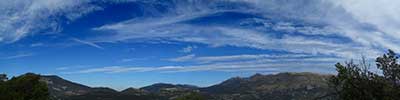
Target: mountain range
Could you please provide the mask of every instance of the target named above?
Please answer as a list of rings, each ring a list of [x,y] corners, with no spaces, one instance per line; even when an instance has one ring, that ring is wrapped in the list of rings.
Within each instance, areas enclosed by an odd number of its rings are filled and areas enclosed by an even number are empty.
[[[331,92],[331,90],[328,85],[328,81],[331,75],[327,75],[303,72],[304,73],[283,73],[267,75],[258,74],[248,77],[237,77],[231,78],[218,84],[207,87],[199,87],[190,85],[159,83],[139,88],[129,88],[121,91],[117,91],[106,87],[91,87],[72,82],[61,78],[57,76],[42,76],[41,80],[47,83],[52,99],[57,100],[170,100],[194,93],[200,94],[208,100],[295,100],[330,99],[328,98],[323,98]]]

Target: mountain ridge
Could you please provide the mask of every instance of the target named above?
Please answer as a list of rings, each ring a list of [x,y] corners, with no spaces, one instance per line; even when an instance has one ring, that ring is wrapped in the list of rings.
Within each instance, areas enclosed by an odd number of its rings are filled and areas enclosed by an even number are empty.
[[[331,75],[306,72],[297,73],[289,72],[273,74],[265,75],[258,73],[248,77],[234,77],[217,84],[207,87],[198,87],[193,85],[179,84],[158,83],[139,88],[128,88],[121,91],[117,91],[113,89],[105,87],[91,87],[65,80],[57,76],[42,76],[42,80],[47,83],[51,96],[60,100],[83,100],[87,99],[96,100],[103,100],[105,97],[108,100],[126,100],[130,98],[143,98],[137,100],[169,100],[193,93],[197,93],[205,95],[209,100],[261,100],[265,99],[280,100],[289,100],[292,98],[296,98],[301,100],[305,100],[324,96],[330,92],[327,82]],[[96,97],[98,99],[92,99]]]

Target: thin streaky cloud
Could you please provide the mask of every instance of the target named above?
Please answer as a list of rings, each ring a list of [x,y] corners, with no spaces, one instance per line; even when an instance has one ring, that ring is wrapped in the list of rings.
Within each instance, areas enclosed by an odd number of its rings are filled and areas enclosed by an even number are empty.
[[[120,60],[120,62],[126,62],[139,61],[147,60],[153,57],[145,57],[143,58],[125,58]]]
[[[235,72],[248,71],[254,71],[256,70],[261,71],[265,70],[278,72],[293,71],[296,69],[304,69],[304,71],[311,67],[321,69],[319,70],[329,69],[328,65],[332,65],[332,62],[310,63],[286,62],[288,63],[281,64],[283,63],[255,63],[249,64],[245,63],[241,64],[233,63],[225,63],[207,64],[203,65],[181,66],[172,66],[150,67],[151,66],[143,67],[133,67],[119,66],[103,67],[87,69],[77,71],[67,72],[63,72],[61,73],[70,74],[79,74],[100,73],[113,73],[134,72],[132,73],[139,72],[154,72],[167,73],[188,72],[209,71]]]
[[[186,62],[205,63],[224,62],[240,61],[249,60],[261,60],[280,61],[306,61],[304,60],[313,61],[311,60],[320,61],[324,60],[327,61],[341,61],[346,59],[344,58],[336,57],[332,57],[318,56],[311,54],[283,54],[279,55],[275,54],[248,54],[234,55],[214,56],[197,56],[193,54],[189,54],[191,55],[187,55],[179,57],[167,59],[168,61],[177,62]]]
[[[188,54],[190,55],[181,56],[181,57],[166,59],[169,61],[178,62],[182,62],[191,60],[197,55],[193,54]]]
[[[93,47],[100,49],[104,49],[104,48],[100,46],[95,43],[87,41],[81,40],[82,39],[72,38],[73,41],[83,44]]]
[[[15,55],[1,58],[4,59],[9,60],[12,59],[16,59],[20,58],[29,57],[35,55],[32,53],[22,53]]]
[[[218,10],[209,9],[208,6],[195,6],[203,8],[198,11],[190,11],[200,9],[190,9],[186,10],[176,9],[180,12],[175,16],[166,16],[140,20],[134,19],[113,24],[106,25],[93,29],[99,31],[112,31],[117,33],[113,36],[96,40],[101,42],[120,41],[125,41],[141,39],[151,40],[160,38],[169,39],[173,41],[192,42],[205,44],[216,47],[223,46],[229,46],[248,47],[265,50],[282,50],[294,53],[310,53],[315,52],[316,54],[329,55],[333,55],[350,59],[360,57],[353,54],[365,53],[372,56],[377,56],[382,48],[391,48],[400,52],[400,47],[395,45],[400,37],[392,35],[399,29],[397,24],[385,24],[389,17],[376,17],[375,14],[371,14],[368,5],[374,6],[378,6],[381,14],[399,16],[396,14],[392,13],[400,2],[393,2],[387,7],[383,7],[376,4],[387,4],[388,1],[380,1],[375,4],[370,1],[366,2],[356,1],[359,6],[353,6],[348,2],[341,0],[328,0],[324,1],[316,0],[293,0],[281,2],[274,0],[255,0],[251,1],[245,0],[236,0],[228,2],[246,2],[249,6],[254,7],[257,11],[253,9],[233,8],[235,12],[242,13],[249,13],[253,15],[266,16],[272,16],[267,18],[260,17],[256,19],[240,20],[236,22],[241,24],[252,23],[259,23],[263,25],[255,27],[255,29],[244,29],[239,26],[235,27],[230,27],[226,25],[214,25],[210,26],[202,25],[195,25],[185,22],[198,19],[203,16],[212,15],[219,12],[223,12],[223,10]],[[310,37],[299,35],[287,35],[282,38],[273,38],[267,34],[280,34],[291,33],[310,35]],[[275,24],[269,20],[278,20],[283,17],[290,19],[297,19],[301,22],[284,21],[279,21]],[[336,36],[346,39],[350,39],[350,42],[345,43],[339,42],[329,36]],[[268,29],[280,32],[278,33],[267,33]],[[394,22],[400,21],[397,17],[393,17]],[[306,23],[314,23],[321,26],[309,25]],[[366,20],[363,15],[367,17],[376,20]],[[178,8],[185,5],[176,4]],[[302,6],[302,9],[294,8],[294,7]],[[297,23],[302,23],[300,27]],[[277,15],[268,15],[272,13]],[[305,6],[300,4],[307,4]],[[169,13],[176,13],[172,11]]]
[[[303,57],[302,55],[294,56],[277,56],[267,55],[270,57],[278,57],[276,58],[266,58],[264,57],[255,59],[254,60],[252,56],[250,60],[244,60],[240,57],[239,60],[234,60],[230,59],[224,62],[212,61],[214,63],[208,63],[196,65],[178,66],[168,65],[170,66],[148,66],[140,67],[118,66],[104,67],[92,68],[75,71],[69,72],[64,72],[72,74],[95,73],[111,73],[134,72],[162,72],[160,73],[169,72],[167,73],[174,72],[182,72],[205,71],[231,71],[229,72],[235,71],[239,72],[242,71],[267,70],[280,72],[289,71],[293,71],[293,69],[300,68],[306,70],[311,67],[315,69],[319,69],[321,71],[327,71],[325,69],[334,68],[330,66],[340,61],[344,61],[344,59],[328,57],[310,58],[295,58],[298,57]],[[188,55],[194,57],[194,55]],[[279,57],[284,57],[280,59]],[[290,57],[286,58],[285,57]]]
[[[58,67],[60,68],[56,68],[56,70],[61,71],[71,69],[68,67]]]

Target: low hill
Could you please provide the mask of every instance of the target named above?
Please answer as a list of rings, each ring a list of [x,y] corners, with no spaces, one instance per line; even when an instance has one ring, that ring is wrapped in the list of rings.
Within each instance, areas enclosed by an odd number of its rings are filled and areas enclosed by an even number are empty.
[[[72,82],[64,79],[60,77],[53,75],[49,75],[51,76],[41,76],[41,81],[44,81],[48,86],[50,94],[52,97],[53,98],[65,98],[65,97],[81,95],[89,93],[91,90],[92,92],[92,88],[87,86]]]
[[[199,88],[196,86],[190,85],[172,84],[162,83],[158,83],[156,84],[155,84],[148,86],[140,88],[141,89],[151,92],[157,93],[155,92],[161,92],[163,90],[194,90]]]

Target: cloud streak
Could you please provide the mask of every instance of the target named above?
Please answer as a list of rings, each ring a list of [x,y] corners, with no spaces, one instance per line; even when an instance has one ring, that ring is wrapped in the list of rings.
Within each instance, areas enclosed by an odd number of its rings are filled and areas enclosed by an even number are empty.
[[[182,66],[167,66],[153,67],[149,66],[143,67],[136,67],[118,66],[104,67],[100,67],[88,69],[79,70],[79,71],[64,72],[62,73],[69,74],[77,74],[100,73],[113,73],[136,72],[151,72],[170,73],[187,72],[210,71],[233,72],[248,72],[248,71],[252,72],[256,71],[261,72],[286,72],[288,71],[290,72],[303,71],[322,72],[333,73],[329,71],[332,71],[331,67],[325,67],[333,64],[335,63],[329,62],[320,62],[316,63],[312,62],[298,62],[276,63],[268,63],[268,61],[258,60],[260,61],[234,62],[224,63],[204,64],[200,65]]]
[[[191,55],[181,56],[181,57],[166,59],[169,61],[180,62],[189,61],[187,60],[191,60],[197,55],[193,54],[189,54]]]
[[[334,57],[318,57],[313,55],[297,54],[278,55],[266,54],[244,54],[240,55],[218,56],[197,56],[193,54],[175,58],[168,59],[169,61],[178,62],[194,62],[198,64],[196,64],[181,66],[170,65],[164,66],[145,66],[141,67],[135,66],[117,66],[99,67],[79,70],[75,71],[65,72],[63,73],[72,74],[76,74],[99,73],[113,73],[136,72],[149,72],[172,73],[187,72],[210,71],[230,72],[265,71],[272,72],[301,71],[324,72],[331,73],[334,71],[332,65],[340,61],[345,61],[345,59]]]
[[[378,24],[362,21],[357,15],[360,9],[364,12],[369,11],[361,8],[366,8],[366,5],[359,3],[360,7],[353,11],[347,4],[350,2],[329,0],[322,1],[318,0],[291,0],[287,1],[271,0],[256,0],[252,1],[238,0],[227,1],[230,2],[236,2],[246,6],[248,8],[238,7],[233,7],[229,10],[222,8],[212,9],[212,7],[199,4],[197,7],[202,7],[207,10],[200,10],[199,13],[193,13],[196,11],[186,10],[175,15],[165,16],[139,20],[130,20],[115,24],[107,25],[93,29],[99,31],[113,31],[117,33],[110,38],[100,38],[94,39],[100,42],[127,41],[140,39],[151,40],[155,40],[160,39],[174,41],[191,42],[207,44],[214,47],[225,46],[247,47],[265,50],[282,50],[294,53],[303,53],[329,55],[346,58],[358,58],[361,54],[375,56],[384,48],[389,48],[400,51],[399,46],[393,45],[400,42],[395,37],[391,37],[390,33],[386,33],[383,29],[375,28]],[[233,25],[228,25],[218,21],[211,25],[202,25],[197,23],[193,23],[193,21],[201,19],[209,18],[209,16],[217,16],[225,14],[225,12],[233,12],[241,14],[248,14],[255,17],[237,19],[231,23],[238,23]],[[251,25],[256,24],[260,24],[262,26],[242,27],[247,24]],[[183,5],[176,3],[177,8]],[[387,17],[377,17],[377,19],[385,18]],[[211,6],[214,2],[208,2]],[[298,20],[296,21],[286,21],[288,20]]]
[[[275,54],[247,54],[235,55],[215,56],[197,56],[193,54],[188,55],[174,58],[167,59],[169,60],[167,61],[180,62],[188,62],[205,63],[209,63],[228,62],[247,61],[261,61],[270,62],[284,63],[292,61],[293,62],[312,62],[310,61],[317,62],[336,62],[343,61],[346,59],[335,57],[331,57],[315,55],[297,54],[279,54],[281,55]]]
[[[266,40],[273,38],[264,34],[278,34],[276,33],[265,33],[262,28],[266,29],[270,28],[281,32],[288,33],[298,32],[298,33],[317,36],[320,35],[338,35],[344,38],[350,38],[353,42],[343,46],[356,48],[339,51],[328,51],[335,55],[342,56],[346,54],[336,54],[333,52],[352,51],[364,51],[368,49],[367,54],[376,55],[376,49],[387,48],[391,48],[395,50],[400,50],[400,47],[396,46],[398,42],[397,30],[399,21],[396,6],[399,2],[387,0],[377,1],[372,2],[371,0],[361,1],[326,0],[322,1],[318,0],[291,0],[287,1],[271,0],[254,0],[250,1],[244,0],[230,0],[224,1],[217,0],[213,1],[172,1],[170,5],[176,5],[165,12],[158,12],[162,17],[137,18],[119,23],[107,25],[93,29],[98,31],[111,30],[118,33],[108,38],[97,38],[95,42],[129,41],[135,39],[165,39],[174,41],[195,42],[208,44],[214,46],[222,46],[226,45],[244,47],[249,47],[263,49],[277,49],[286,50],[290,52],[300,52],[311,51],[303,48],[296,50],[287,50],[292,48],[283,47],[297,44],[291,43],[285,43],[284,39],[274,39],[280,44],[285,45],[280,47],[268,48],[270,44]],[[11,42],[16,41],[25,36],[33,33],[37,30],[49,28],[56,31],[61,28],[56,26],[59,22],[55,20],[57,15],[65,16],[68,20],[73,20],[93,11],[102,9],[101,7],[90,4],[91,0],[70,1],[56,0],[35,0],[28,2],[23,2],[19,0],[10,2],[6,0],[0,3],[2,8],[2,12],[8,12],[1,16],[0,40]],[[238,27],[227,27],[230,25],[217,25],[216,29],[214,25],[209,26],[195,25],[184,22],[228,11],[255,14],[260,20],[264,26],[253,29],[246,29]],[[297,38],[305,38],[295,42],[329,43],[325,46],[332,45],[339,45],[343,43],[334,43],[332,39],[324,37],[317,37],[321,39],[311,39],[306,37],[292,36],[285,37],[289,39]],[[311,23],[300,27],[282,19],[289,19],[300,20],[295,23]],[[378,4],[389,5],[376,7],[380,14],[370,13],[372,7],[378,6]],[[313,48],[315,52],[320,52],[327,51],[325,47],[317,46]],[[263,22],[267,18],[278,21],[283,20],[277,24]],[[144,4],[152,4],[146,10],[158,5],[152,1],[144,2]],[[238,24],[247,23],[245,22],[252,18],[236,20]],[[224,37],[223,40],[213,40],[213,37]],[[314,27],[313,24],[321,24],[323,27]],[[157,10],[155,9],[150,13],[156,14]],[[211,42],[204,40],[211,37]],[[235,35],[242,35],[243,37],[233,36]],[[131,2],[143,2],[141,1],[128,1]],[[357,6],[351,6],[354,2]],[[205,36],[199,36],[199,34],[205,34]],[[383,18],[381,15],[387,15]],[[226,5],[225,9],[222,5]],[[328,50],[333,50],[329,47]],[[193,5],[188,7],[187,5]]]
[[[15,55],[1,58],[7,60],[13,59],[16,59],[21,58],[33,56],[35,54],[29,53],[22,53]]]
[[[72,38],[73,41],[83,44],[96,48],[100,49],[104,49],[104,48],[100,46],[95,43],[87,41],[81,40],[76,38]]]
[[[55,33],[61,30],[59,26],[61,18],[65,18],[68,21],[72,21],[82,16],[83,15],[96,10],[100,10],[101,8],[97,6],[89,4],[90,0],[67,0],[69,1],[61,0],[28,0],[30,1],[22,0],[2,0],[0,3],[0,12],[3,12],[0,16],[0,43],[11,43],[16,41],[27,36],[39,33],[43,33],[43,30],[49,30],[44,33]]]

